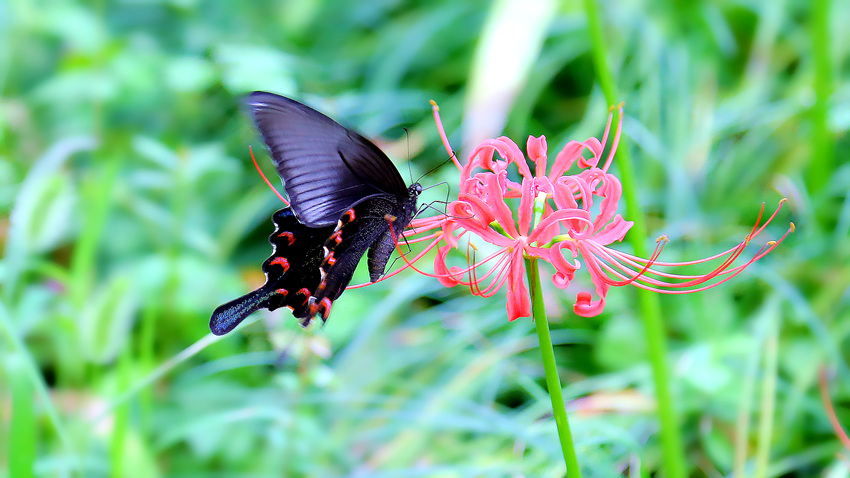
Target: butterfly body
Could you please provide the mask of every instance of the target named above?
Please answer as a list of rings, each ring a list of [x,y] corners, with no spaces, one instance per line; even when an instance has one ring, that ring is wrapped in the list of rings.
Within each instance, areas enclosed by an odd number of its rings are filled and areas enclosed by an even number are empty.
[[[275,250],[262,266],[267,282],[255,291],[220,306],[213,312],[210,322],[211,331],[218,336],[227,333],[253,312],[262,308],[272,310],[286,306],[306,326],[316,314],[326,321],[333,303],[349,283],[361,257],[368,252],[368,269],[372,282],[380,278],[402,232],[416,214],[416,200],[423,189],[417,182],[407,188],[395,167],[379,148],[357,133],[338,124],[326,116],[294,100],[265,92],[253,92],[246,100],[247,107],[270,152],[291,201],[290,207],[277,211],[273,217],[275,231],[269,238]]]

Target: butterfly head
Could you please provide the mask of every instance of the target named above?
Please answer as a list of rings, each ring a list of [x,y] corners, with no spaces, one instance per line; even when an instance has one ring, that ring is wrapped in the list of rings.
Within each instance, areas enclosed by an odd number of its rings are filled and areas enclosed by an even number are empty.
[[[416,182],[411,185],[408,189],[408,193],[410,197],[416,198],[417,197],[422,193],[423,189],[420,183]]]

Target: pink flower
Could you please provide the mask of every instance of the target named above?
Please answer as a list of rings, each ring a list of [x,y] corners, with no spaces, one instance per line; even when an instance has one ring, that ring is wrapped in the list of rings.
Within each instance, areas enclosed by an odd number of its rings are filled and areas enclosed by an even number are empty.
[[[668,238],[662,236],[652,257],[644,259],[617,251],[607,246],[621,241],[633,224],[616,212],[622,193],[621,183],[608,169],[614,157],[621,132],[623,114],[620,108],[616,133],[604,163],[600,166],[613,118],[611,113],[602,140],[591,138],[583,142],[571,141],[556,156],[549,167],[545,137],[529,137],[526,144],[528,159],[511,139],[504,137],[484,141],[470,155],[464,166],[451,156],[460,173],[458,198],[448,205],[446,217],[417,219],[410,225],[414,236],[440,226],[440,234],[430,233],[418,240],[433,241],[417,258],[441,242],[434,264],[435,276],[446,286],[467,285],[476,296],[491,297],[507,284],[507,311],[509,320],[532,315],[529,292],[525,282],[525,258],[538,258],[552,265],[555,271],[551,281],[559,288],[567,288],[584,262],[597,298],[587,291],[578,293],[573,309],[578,315],[589,317],[602,313],[609,287],[629,284],[649,290],[667,293],[685,293],[708,289],[726,281],[769,252],[793,230],[793,224],[780,240],[768,242],[746,263],[731,267],[749,243],[759,235],[782,207],[784,199],[765,223],[759,226],[761,215],[750,233],[738,246],[715,256],[691,262],[671,263],[656,260]],[[656,270],[660,266],[672,268],[717,260],[721,263],[712,270],[702,275],[682,275]],[[454,249],[464,249],[467,263],[462,266],[449,265],[449,253]],[[451,152],[435,106],[435,117],[447,151]],[[486,248],[495,249],[479,260],[478,251]],[[567,174],[575,166],[579,172]],[[533,174],[528,161],[534,166]]]

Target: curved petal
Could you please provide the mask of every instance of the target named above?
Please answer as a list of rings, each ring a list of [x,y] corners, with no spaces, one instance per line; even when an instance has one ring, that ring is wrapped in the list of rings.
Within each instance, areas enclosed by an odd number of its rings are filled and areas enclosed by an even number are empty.
[[[532,175],[526,159],[519,147],[515,142],[506,136],[503,136],[497,139],[503,142],[505,148],[504,155],[502,150],[498,150],[501,155],[510,162],[514,163],[517,167],[520,174],[523,178],[529,178],[533,177]]]
[[[522,182],[522,193],[518,210],[519,233],[523,236],[528,236],[530,232],[531,221],[534,215],[535,193],[534,183],[533,179],[524,179]]]
[[[590,184],[594,185],[595,190],[595,194],[602,198],[599,205],[599,212],[594,222],[594,230],[598,229],[614,217],[622,194],[622,186],[619,180],[613,175],[605,173],[598,169],[594,169],[581,174]]]
[[[531,317],[531,306],[529,292],[524,281],[525,266],[521,248],[517,248],[512,255],[507,284],[507,307],[508,319],[512,321],[520,317]]]
[[[545,136],[541,135],[540,137],[529,136],[526,147],[528,158],[535,163],[535,178],[545,177],[547,168],[547,144]]]
[[[589,158],[579,157],[578,162],[579,167],[584,168],[595,168],[601,158],[603,148],[603,144],[595,137],[591,137],[581,144],[591,151],[593,157]]]
[[[625,235],[635,223],[632,221],[625,221],[621,215],[617,214],[610,223],[598,232],[593,235],[593,241],[601,245],[607,245],[617,241],[617,242],[622,241]]]
[[[565,146],[557,155],[555,161],[549,174],[549,177],[553,182],[571,168],[575,161],[581,157],[581,154],[585,146],[581,143],[577,141],[570,141]]]
[[[468,221],[474,221],[479,223],[485,227],[494,221],[495,217],[491,209],[485,201],[477,196],[465,194],[460,194],[458,200],[451,203],[448,209],[457,221],[467,222]]]
[[[556,205],[559,209],[570,208],[578,208],[578,203],[576,200],[576,192],[580,197],[584,197],[589,191],[584,181],[580,180],[576,177],[570,176],[564,176],[557,179],[553,184],[553,199]]]
[[[446,257],[448,253],[454,246],[449,245],[438,247],[437,255],[434,262],[434,271],[437,276],[440,284],[446,287],[454,287],[459,283],[449,271],[449,269],[446,263]]]
[[[519,235],[516,229],[513,213],[504,200],[504,193],[506,189],[507,173],[505,170],[500,173],[488,176],[488,204],[491,208],[491,210],[495,217],[495,220],[499,223],[509,236],[516,239]]]
[[[442,237],[448,246],[453,247],[457,247],[457,237],[455,237],[453,233],[459,226],[455,221],[450,220],[443,223],[442,228]],[[462,231],[461,235],[464,233]]]
[[[590,300],[591,294],[587,292],[578,293],[577,301],[574,306],[574,311],[579,315],[587,317],[598,315],[604,309],[605,303],[605,298],[610,287],[605,281],[605,275],[598,263],[596,256],[582,243],[578,243],[577,247],[588,269],[597,294],[600,300],[594,301]]]
[[[589,292],[583,291],[577,294],[577,299],[573,307],[575,314],[584,317],[593,317],[598,315],[603,312],[605,304],[605,298],[602,297],[596,301],[592,301],[592,296]]]
[[[581,268],[581,263],[576,260],[570,261],[565,258],[564,249],[569,250],[574,260],[578,254],[575,243],[571,241],[561,241],[553,246],[549,251],[548,261],[555,267],[556,273],[553,277],[553,283],[560,288],[565,288],[574,279],[575,271]]]
[[[503,136],[496,139],[485,140],[474,150],[470,156],[470,161],[464,169],[467,177],[475,167],[480,167],[496,173],[506,170],[510,163],[514,163],[517,167],[522,177],[531,177],[530,170],[524,156],[518,146],[509,138]],[[504,159],[503,161],[495,160],[493,154],[497,152]]]
[[[560,209],[555,211],[543,218],[528,238],[530,243],[546,243],[552,240],[555,236],[549,237],[544,236],[545,233],[551,233],[553,228],[549,227],[557,223],[566,223],[565,226],[569,229],[568,233],[572,236],[574,230],[578,228],[576,225],[583,225],[582,230],[589,230],[592,224],[589,212],[581,209]]]

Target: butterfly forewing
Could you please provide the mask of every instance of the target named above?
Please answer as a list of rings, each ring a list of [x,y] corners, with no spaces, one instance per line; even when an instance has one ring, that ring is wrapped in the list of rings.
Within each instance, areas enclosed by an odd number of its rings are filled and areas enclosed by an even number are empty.
[[[295,212],[301,222],[310,227],[334,225],[342,213],[354,203],[368,196],[383,193],[402,195],[407,189],[396,168],[380,149],[357,133],[340,125],[328,117],[302,104],[284,97],[264,92],[254,92],[247,97],[246,104],[255,123],[271,153]]]

